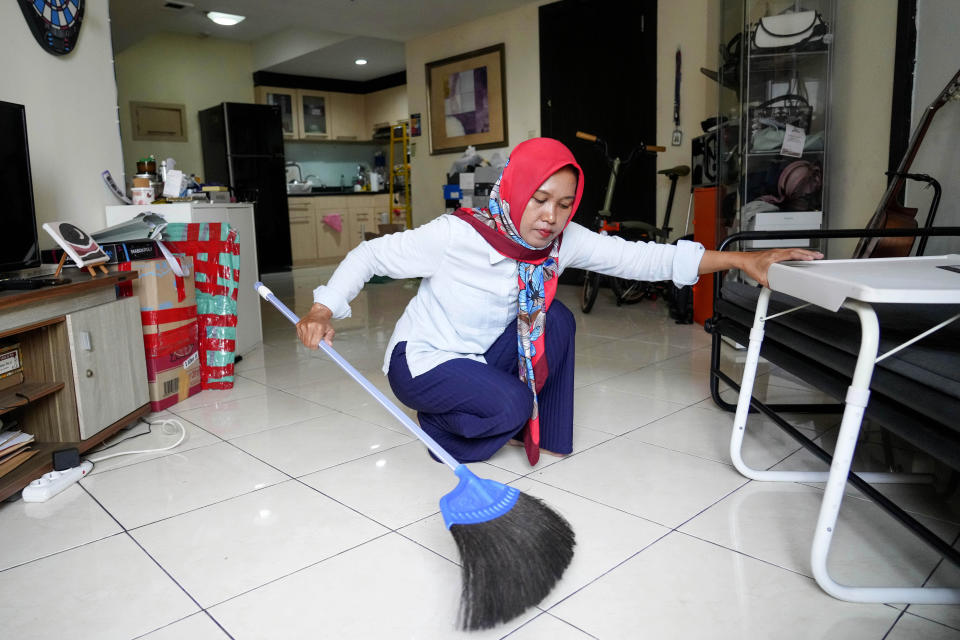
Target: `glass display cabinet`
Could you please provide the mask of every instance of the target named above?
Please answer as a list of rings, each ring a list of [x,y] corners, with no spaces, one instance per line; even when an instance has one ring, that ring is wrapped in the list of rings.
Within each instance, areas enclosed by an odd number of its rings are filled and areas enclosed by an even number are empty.
[[[788,231],[827,228],[827,183],[830,88],[835,15],[834,0],[723,0],[721,12],[720,54],[717,71],[703,71],[719,83],[716,131],[717,216],[721,234],[742,231]],[[815,240],[757,240],[745,242],[742,249],[760,249],[782,246],[808,246],[822,250],[826,248]]]

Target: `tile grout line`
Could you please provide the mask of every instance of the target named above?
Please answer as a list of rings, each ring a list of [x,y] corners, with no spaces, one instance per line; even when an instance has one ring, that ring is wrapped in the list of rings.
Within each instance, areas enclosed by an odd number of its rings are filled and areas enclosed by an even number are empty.
[[[179,581],[175,579],[171,573],[150,553],[145,548],[117,518],[85,487],[80,486],[88,495],[95,502],[111,517],[122,530],[122,534],[126,535],[179,589],[197,606],[198,610],[206,614],[216,626],[222,630],[231,640],[235,640],[231,634],[209,613]],[[165,627],[178,621],[178,619],[165,626]]]

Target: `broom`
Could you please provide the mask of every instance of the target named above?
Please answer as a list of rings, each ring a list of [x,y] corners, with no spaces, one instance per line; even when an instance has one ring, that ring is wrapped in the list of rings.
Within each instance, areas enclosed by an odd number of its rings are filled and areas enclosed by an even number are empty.
[[[321,340],[319,347],[433,452],[435,456],[450,467],[459,479],[457,486],[439,500],[441,514],[457,545],[462,563],[462,588],[458,625],[465,630],[486,629],[512,619],[541,601],[558,581],[572,559],[575,542],[573,529],[566,520],[538,499],[524,494],[517,489],[488,479],[481,479],[457,461],[331,347]],[[256,282],[256,291],[295,324],[300,320],[261,283]]]

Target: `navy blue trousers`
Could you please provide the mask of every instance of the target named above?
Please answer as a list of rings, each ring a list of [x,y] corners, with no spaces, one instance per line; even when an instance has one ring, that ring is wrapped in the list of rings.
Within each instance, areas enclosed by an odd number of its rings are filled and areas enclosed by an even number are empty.
[[[520,439],[532,412],[533,394],[518,376],[517,326],[514,320],[484,355],[487,364],[463,358],[448,361],[416,377],[411,377],[406,358],[406,342],[399,342],[392,353],[388,377],[393,392],[400,401],[418,412],[420,427],[461,463],[487,460],[513,436]],[[542,449],[563,454],[572,453],[575,320],[571,311],[554,299],[547,314],[545,341],[549,375],[538,396],[540,419],[540,444]]]

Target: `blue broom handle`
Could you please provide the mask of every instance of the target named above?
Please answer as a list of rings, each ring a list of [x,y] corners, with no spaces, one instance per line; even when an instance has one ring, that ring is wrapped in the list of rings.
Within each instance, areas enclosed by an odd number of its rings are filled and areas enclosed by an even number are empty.
[[[455,459],[405,414],[378,389],[327,343],[321,339],[318,347],[335,361],[339,366],[357,382],[410,431],[426,445],[431,451],[454,471],[460,466],[459,462]],[[294,324],[299,323],[299,318],[262,283],[258,282],[253,285],[258,294],[273,305],[289,320]]]

